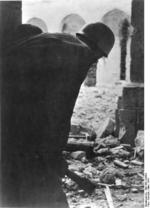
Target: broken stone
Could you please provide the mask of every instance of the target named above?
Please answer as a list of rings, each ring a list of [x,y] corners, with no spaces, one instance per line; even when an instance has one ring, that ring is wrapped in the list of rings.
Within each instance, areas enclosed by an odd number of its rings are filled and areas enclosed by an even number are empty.
[[[124,163],[129,164],[129,160],[124,160]]]
[[[97,135],[98,138],[103,138],[113,134],[114,133],[115,125],[115,121],[113,119],[109,118],[105,121],[105,122],[102,128],[103,129],[100,129]]]
[[[97,150],[104,147],[112,147],[110,148],[115,147],[119,145],[120,145],[120,143],[118,139],[119,138],[116,138],[111,135],[105,138],[100,139],[102,138],[100,138],[96,139],[95,144],[95,148],[93,149]]]
[[[110,152],[114,155],[119,156],[117,157],[128,158],[130,156],[130,152],[127,151],[122,149],[117,149],[114,148],[110,149]]]
[[[134,188],[132,188],[131,191],[133,193],[138,193],[138,189]]]
[[[115,184],[116,178],[122,178],[123,176],[123,174],[119,171],[121,170],[118,170],[112,167],[108,168],[105,169],[105,171],[104,169],[100,175],[100,181],[101,183],[110,184]]]
[[[80,194],[83,194],[84,192],[84,190],[78,190],[79,195]]]
[[[132,151],[132,148],[130,144],[125,144],[121,143],[121,146],[128,151]]]
[[[121,143],[130,144],[132,146],[134,146],[134,141],[137,131],[137,110],[135,109],[120,109],[118,110],[119,122],[119,139]]]
[[[81,158],[81,162],[86,163],[88,163],[88,159],[87,161],[86,157],[82,157],[84,158]]]
[[[119,160],[115,159],[117,160],[114,160],[114,164],[122,168],[128,168],[128,165],[124,163]]]
[[[144,163],[136,160],[132,160],[130,163],[134,165],[136,165],[140,166],[144,165]]]
[[[122,183],[121,179],[117,178],[115,179],[115,183],[117,186],[121,186],[122,184]]]
[[[71,155],[72,158],[77,160],[81,160],[82,158],[86,156],[86,152],[82,151],[74,151],[76,152],[72,152]]]
[[[97,172],[97,169],[93,167],[90,165],[86,167],[83,172],[85,175],[91,177],[91,178],[99,172],[98,170]]]
[[[110,152],[109,148],[101,148],[103,149],[99,149],[96,153],[97,155],[101,156],[110,154]]]
[[[127,194],[123,194],[125,195],[120,195],[116,196],[117,200],[122,202],[127,200]]]
[[[72,137],[76,139],[79,139],[83,137],[83,138],[88,140],[89,141],[95,141],[95,140],[97,136],[94,130],[83,126],[79,125],[72,124],[70,130],[69,137]]]
[[[94,161],[99,164],[99,163],[103,163],[105,161],[104,157],[98,156],[94,158]]]
[[[135,139],[135,150],[137,155],[142,159],[144,158],[144,131],[140,130],[139,130]]]
[[[139,130],[135,139],[135,146],[138,147],[138,146],[144,149],[144,131],[143,130]]]

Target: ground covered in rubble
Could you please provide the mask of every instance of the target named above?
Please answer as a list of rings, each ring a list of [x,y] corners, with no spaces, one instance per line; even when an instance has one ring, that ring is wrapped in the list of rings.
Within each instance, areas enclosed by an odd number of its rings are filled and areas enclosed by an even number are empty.
[[[115,111],[117,107],[117,102],[118,96],[120,96],[122,91],[122,87],[118,83],[118,85],[111,87],[87,87],[83,85],[82,86],[75,106],[73,115],[72,120],[72,124],[78,124],[84,127],[87,127],[92,128],[97,132],[102,126],[104,122],[107,118],[111,118],[115,119]]]
[[[63,187],[67,197],[70,207],[71,208],[112,208],[112,202],[115,208],[144,208],[144,160],[143,155],[135,155],[135,149],[129,146],[124,146],[119,143],[118,138],[110,136],[102,139],[96,137],[96,145],[94,146],[95,156],[93,157],[87,157],[87,154],[82,151],[74,153],[70,152],[65,152],[65,156],[68,162],[70,170],[82,177],[90,179],[96,186],[95,191],[89,195],[74,182],[69,178],[67,177],[63,179]],[[115,119],[115,110],[117,107],[117,99],[120,94],[121,96],[121,86],[119,85],[111,88],[107,87],[99,88],[82,86],[74,111],[72,122],[74,124],[92,129],[97,133],[98,133],[106,119],[110,118]],[[69,140],[77,142],[82,139],[77,138],[69,138]],[[88,138],[83,138],[83,142]]]

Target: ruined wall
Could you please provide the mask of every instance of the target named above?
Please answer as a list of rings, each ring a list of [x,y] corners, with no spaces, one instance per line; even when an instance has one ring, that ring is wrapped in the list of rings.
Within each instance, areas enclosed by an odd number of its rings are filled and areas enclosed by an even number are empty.
[[[134,0],[132,4],[132,24],[134,28],[134,35],[132,39],[131,50],[131,58],[132,56],[131,65],[131,81],[136,82],[144,82],[144,1],[142,0]]]
[[[133,0],[132,3],[132,23],[134,27],[134,32],[132,36],[131,45],[131,72],[130,70],[131,83],[128,83],[123,89],[122,96],[119,98],[118,103],[118,108],[116,112],[117,128],[119,130],[119,134],[120,140],[124,143],[128,143],[134,146],[135,145],[135,141],[134,140],[137,134],[138,130],[143,130],[144,128],[144,83],[143,85],[144,79],[144,0]],[[124,128],[124,133],[121,137],[121,133]]]

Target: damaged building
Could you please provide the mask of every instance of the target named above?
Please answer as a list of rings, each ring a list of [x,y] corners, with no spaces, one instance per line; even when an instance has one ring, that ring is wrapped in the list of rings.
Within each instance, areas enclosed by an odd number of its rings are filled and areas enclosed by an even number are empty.
[[[90,179],[96,191],[91,197],[87,190],[84,183],[77,186],[67,176],[63,180],[63,187],[66,193],[71,207],[80,207],[79,199],[83,198],[87,200],[84,207],[96,207],[95,202],[100,203],[97,207],[111,207],[112,200],[107,198],[111,190],[116,207],[121,203],[125,203],[123,208],[130,207],[138,207],[135,200],[139,200],[139,208],[143,206],[144,177],[143,173],[144,163],[144,0],[125,0],[120,3],[120,0],[113,2],[110,0],[94,0],[92,4],[90,0],[76,0],[52,1],[0,1],[0,58],[1,80],[1,177],[2,184],[1,199],[1,207],[5,207],[8,202],[9,198],[16,200],[17,192],[17,185],[14,180],[17,175],[9,175],[12,179],[12,184],[8,184],[6,180],[5,173],[10,172],[14,169],[15,165],[10,155],[14,150],[7,148],[12,135],[10,133],[9,128],[17,128],[13,122],[14,117],[8,120],[10,111],[6,107],[7,100],[5,94],[6,92],[3,78],[5,71],[4,58],[5,50],[11,42],[13,33],[16,27],[22,23],[27,23],[37,26],[47,33],[59,32],[64,33],[68,33],[74,36],[86,24],[97,21],[102,22],[111,28],[115,36],[115,44],[108,58],[102,58],[89,69],[87,76],[81,88],[72,117],[72,123],[66,147],[64,150],[64,156],[69,163],[70,169],[72,171],[82,178]],[[130,201],[129,193],[135,203],[130,205]],[[102,100],[106,101],[105,105]]]

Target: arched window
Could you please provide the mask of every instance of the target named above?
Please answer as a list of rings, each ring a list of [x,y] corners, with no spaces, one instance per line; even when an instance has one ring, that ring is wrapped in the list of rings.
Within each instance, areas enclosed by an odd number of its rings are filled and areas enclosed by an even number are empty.
[[[48,32],[48,29],[46,23],[45,24],[44,20],[41,19],[36,17],[34,17],[30,19],[26,22],[29,24],[31,24],[37,26],[41,29],[42,29],[43,32]]]

